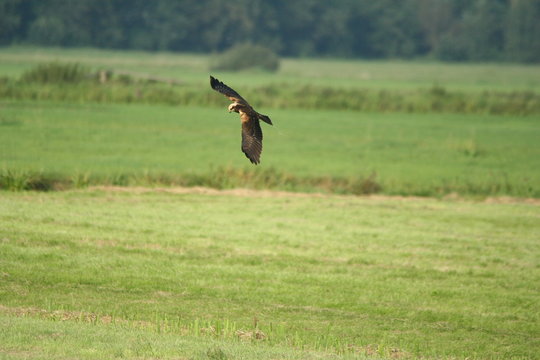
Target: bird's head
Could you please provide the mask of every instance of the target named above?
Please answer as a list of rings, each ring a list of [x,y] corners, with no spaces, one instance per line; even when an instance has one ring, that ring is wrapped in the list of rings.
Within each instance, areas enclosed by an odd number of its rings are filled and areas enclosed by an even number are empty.
[[[235,103],[230,104],[228,108],[229,112],[239,112],[239,104],[237,102],[233,102]]]

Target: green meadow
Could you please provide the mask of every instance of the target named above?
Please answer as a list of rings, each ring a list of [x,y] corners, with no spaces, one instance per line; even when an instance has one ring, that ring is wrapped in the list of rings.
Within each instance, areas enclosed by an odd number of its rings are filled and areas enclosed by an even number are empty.
[[[537,359],[539,343],[540,221],[540,66],[534,65],[496,64],[449,64],[421,61],[365,61],[318,59],[284,59],[277,74],[258,71],[212,73],[246,97],[259,112],[270,115],[275,126],[263,124],[264,146],[260,166],[252,166],[240,150],[241,133],[238,115],[227,113],[228,100],[208,87],[208,55],[10,47],[0,49],[0,358],[11,359],[392,359]],[[53,62],[79,64],[89,71],[110,70],[114,76],[105,83],[89,78],[76,83],[43,83],[23,80],[36,66]]]
[[[511,91],[540,91],[540,65],[485,63],[447,63],[424,61],[377,61],[326,59],[290,59],[286,58],[281,60],[281,65],[278,73],[253,72],[241,74],[226,72],[215,72],[215,76],[225,79],[229,76],[234,79],[234,86],[242,88],[274,84],[303,84],[350,88],[405,89],[430,88],[435,85],[443,86],[451,90],[483,91],[488,90]],[[19,47],[13,46],[0,49],[0,76],[19,76],[37,64],[56,61],[78,63],[97,69],[128,72],[174,79],[189,84],[207,86],[209,55],[139,52],[89,49],[71,49]]]
[[[112,188],[108,189],[42,193],[3,192],[0,197],[1,300],[2,325],[0,350],[15,358],[39,354],[43,349],[61,357],[198,358],[216,347],[224,353],[223,358],[251,358],[234,355],[242,344],[248,344],[242,353],[262,352],[261,358],[332,358],[342,355],[351,357],[509,359],[535,358],[539,344],[538,289],[539,274],[538,205],[523,203],[486,203],[424,199],[300,196],[269,197],[255,192],[224,194],[181,194],[172,189]],[[106,346],[124,333],[128,337],[108,350]],[[171,348],[170,341],[181,342],[176,351]]]
[[[67,187],[89,184],[140,185],[159,183],[170,185],[201,185],[219,188],[244,187],[347,193],[377,192],[396,195],[442,196],[454,193],[470,196],[507,195],[525,197],[538,197],[540,180],[540,130],[537,117],[446,114],[387,114],[335,111],[260,109],[272,116],[275,126],[262,125],[265,136],[261,167],[254,168],[240,151],[240,128],[237,114],[228,114],[225,108],[176,107],[152,105],[104,105],[34,102],[3,102],[0,126],[0,172],[0,186],[17,186],[17,177],[36,177],[40,181]],[[376,188],[371,188],[365,184],[369,179]]]

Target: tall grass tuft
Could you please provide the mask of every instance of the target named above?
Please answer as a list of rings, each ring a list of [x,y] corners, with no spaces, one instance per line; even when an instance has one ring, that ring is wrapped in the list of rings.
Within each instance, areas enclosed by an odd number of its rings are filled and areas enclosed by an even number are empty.
[[[23,171],[9,170],[5,170],[0,173],[0,188],[12,191],[19,191],[26,190],[30,181],[31,177],[29,174]]]
[[[52,62],[38,65],[35,67],[27,71],[21,76],[21,80],[23,83],[58,84],[71,83],[73,84],[82,82],[90,76],[90,71],[85,67],[77,63],[66,63]]]
[[[49,175],[39,172],[35,172],[20,170],[14,170],[8,169],[0,171],[0,189],[4,189],[12,191],[23,191],[27,190],[44,191],[53,190],[55,183],[59,184],[63,182],[53,175]]]

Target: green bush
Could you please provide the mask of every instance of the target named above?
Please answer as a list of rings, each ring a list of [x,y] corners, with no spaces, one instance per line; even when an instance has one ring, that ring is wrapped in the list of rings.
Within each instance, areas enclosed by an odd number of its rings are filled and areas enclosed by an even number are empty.
[[[78,83],[92,76],[89,70],[83,66],[77,63],[63,63],[54,62],[50,63],[40,64],[24,73],[21,77],[21,82],[34,83]]]
[[[211,59],[210,70],[216,70],[237,71],[247,69],[257,68],[273,72],[278,70],[279,66],[279,57],[271,50],[265,47],[246,43],[247,44],[239,44],[234,46],[228,50],[216,56]]]

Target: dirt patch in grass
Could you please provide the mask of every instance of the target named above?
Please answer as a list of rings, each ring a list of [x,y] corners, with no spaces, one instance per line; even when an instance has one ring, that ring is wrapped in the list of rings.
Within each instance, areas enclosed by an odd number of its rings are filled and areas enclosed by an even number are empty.
[[[505,196],[500,196],[502,197],[489,197],[484,200],[484,202],[489,203],[500,203],[504,204],[505,203],[509,204],[514,203],[525,203],[533,205],[540,205],[540,199],[532,198],[517,198]]]
[[[281,197],[327,197],[331,195],[319,193],[305,193],[280,191],[245,189],[223,189],[223,190],[205,187],[131,187],[109,186],[95,186],[87,188],[90,191],[98,190],[108,192],[146,193],[151,192],[161,192],[175,194],[190,194],[213,195],[227,195],[245,197],[274,198]]]
[[[62,321],[69,321],[75,320],[83,322],[89,322],[93,323],[99,320],[104,323],[110,323],[112,318],[109,316],[99,316],[92,313],[73,311],[56,310],[52,311],[30,307],[15,307],[13,308],[0,305],[0,313],[10,314],[19,317],[24,317],[28,316],[52,319]]]
[[[234,189],[217,189],[205,187],[136,187],[108,186],[93,186],[81,191],[95,191],[137,193],[161,192],[175,194],[226,195],[244,197],[271,198],[326,198],[330,197],[351,198],[356,198],[360,197],[365,199],[380,200],[418,201],[434,199],[427,197],[392,195],[343,195],[319,193],[309,193],[266,190],[260,190],[240,188]],[[456,194],[442,198],[446,200],[463,201],[474,201],[488,203],[506,204],[519,203],[523,203],[540,206],[540,199],[534,198],[521,198],[505,196],[497,197],[489,197],[482,199],[475,200],[470,198],[460,196]]]

